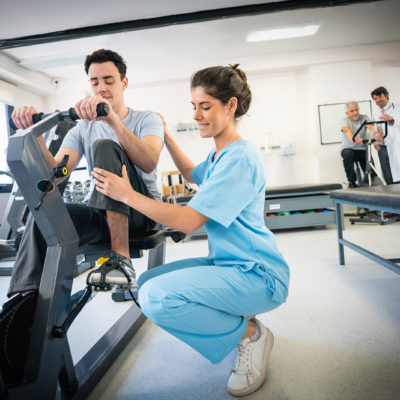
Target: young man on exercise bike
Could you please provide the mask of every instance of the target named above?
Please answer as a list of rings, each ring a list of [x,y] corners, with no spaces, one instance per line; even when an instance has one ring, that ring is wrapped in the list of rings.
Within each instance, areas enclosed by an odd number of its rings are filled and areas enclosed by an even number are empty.
[[[128,85],[126,74],[126,64],[120,55],[110,50],[101,49],[94,52],[86,57],[85,68],[92,90],[92,95],[81,99],[76,103],[75,108],[81,120],[66,136],[60,150],[54,158],[46,148],[43,139],[38,139],[49,167],[54,168],[67,153],[69,157],[67,168],[71,172],[78,164],[83,155],[87,161],[89,175],[94,167],[99,167],[112,170],[119,175],[122,165],[126,165],[131,182],[146,196],[161,200],[161,196],[156,187],[156,168],[163,145],[163,125],[160,117],[153,112],[133,110],[125,104],[124,93]],[[135,273],[129,254],[129,235],[140,236],[153,229],[155,225],[153,221],[122,203],[101,194],[94,190],[84,204],[67,204],[67,208],[80,239],[80,245],[111,241],[111,256],[100,268],[90,275],[90,280],[93,285],[101,286],[100,281],[109,285],[116,284],[129,284],[136,287]],[[28,223],[16,260],[8,294],[9,298],[14,294],[38,290],[47,246],[35,222],[31,219]],[[25,129],[32,125],[32,115],[38,112],[32,107],[25,106],[13,111],[12,118],[18,128]],[[97,117],[96,108],[99,103],[106,103],[109,111],[105,117]]]

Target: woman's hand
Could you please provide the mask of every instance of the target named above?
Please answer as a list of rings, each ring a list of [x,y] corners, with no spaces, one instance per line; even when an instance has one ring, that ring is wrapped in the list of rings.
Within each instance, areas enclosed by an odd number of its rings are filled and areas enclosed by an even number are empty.
[[[123,165],[121,171],[122,177],[100,168],[95,168],[92,172],[96,186],[96,190],[105,195],[115,200],[127,203],[130,194],[134,191],[130,183],[126,167],[127,166]]]
[[[164,140],[166,143],[171,136],[171,133],[169,132],[166,121],[162,114],[158,113],[157,114],[161,119],[163,123],[164,127]]]

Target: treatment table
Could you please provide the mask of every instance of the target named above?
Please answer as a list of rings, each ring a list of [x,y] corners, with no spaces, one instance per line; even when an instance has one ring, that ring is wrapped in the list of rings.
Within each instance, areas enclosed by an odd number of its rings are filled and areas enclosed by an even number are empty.
[[[307,184],[286,186],[266,187],[265,192],[265,198],[264,217],[266,226],[272,230],[318,226],[332,224],[336,224],[336,215],[334,209],[334,203],[329,194],[334,190],[341,189],[343,185],[336,183],[326,183],[324,184]]]
[[[344,189],[331,192],[330,196],[334,199],[337,217],[343,215],[342,206],[343,204],[397,214],[400,214],[400,184],[393,184],[395,185],[380,186],[362,187],[350,189]],[[360,253],[396,273],[400,274],[400,266],[398,265],[400,258],[392,259],[386,259],[351,242],[343,238],[343,222],[341,218],[336,217],[339,253],[339,261],[340,265],[345,265],[344,250],[344,245]]]

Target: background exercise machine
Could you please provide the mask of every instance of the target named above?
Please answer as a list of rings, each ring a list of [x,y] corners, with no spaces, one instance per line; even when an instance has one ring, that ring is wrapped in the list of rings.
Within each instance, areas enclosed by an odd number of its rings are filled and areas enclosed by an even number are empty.
[[[363,180],[361,186],[378,186],[387,185],[386,181],[378,172],[374,164],[372,156],[372,146],[377,141],[372,137],[372,132],[369,139],[363,139],[363,144],[367,144],[366,153],[366,158],[367,162]],[[377,223],[381,225],[397,221],[399,217],[395,215],[389,217],[385,216],[384,211],[380,210],[378,215],[376,212],[365,209],[365,213],[358,212],[358,218],[350,218],[351,224],[358,223]],[[364,126],[372,124],[378,125],[379,124],[384,124],[384,131],[383,138],[387,138],[388,132],[387,121],[364,121],[359,128],[353,135],[353,141]]]

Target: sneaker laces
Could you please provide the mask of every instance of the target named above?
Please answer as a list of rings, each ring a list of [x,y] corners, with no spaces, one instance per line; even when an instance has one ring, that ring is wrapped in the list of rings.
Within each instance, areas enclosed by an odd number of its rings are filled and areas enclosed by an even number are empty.
[[[236,369],[231,371],[231,372],[236,373],[242,375],[252,374],[254,373],[252,369],[251,368],[251,344],[250,340],[246,339],[238,343],[237,347],[238,349],[238,356],[236,364]]]

